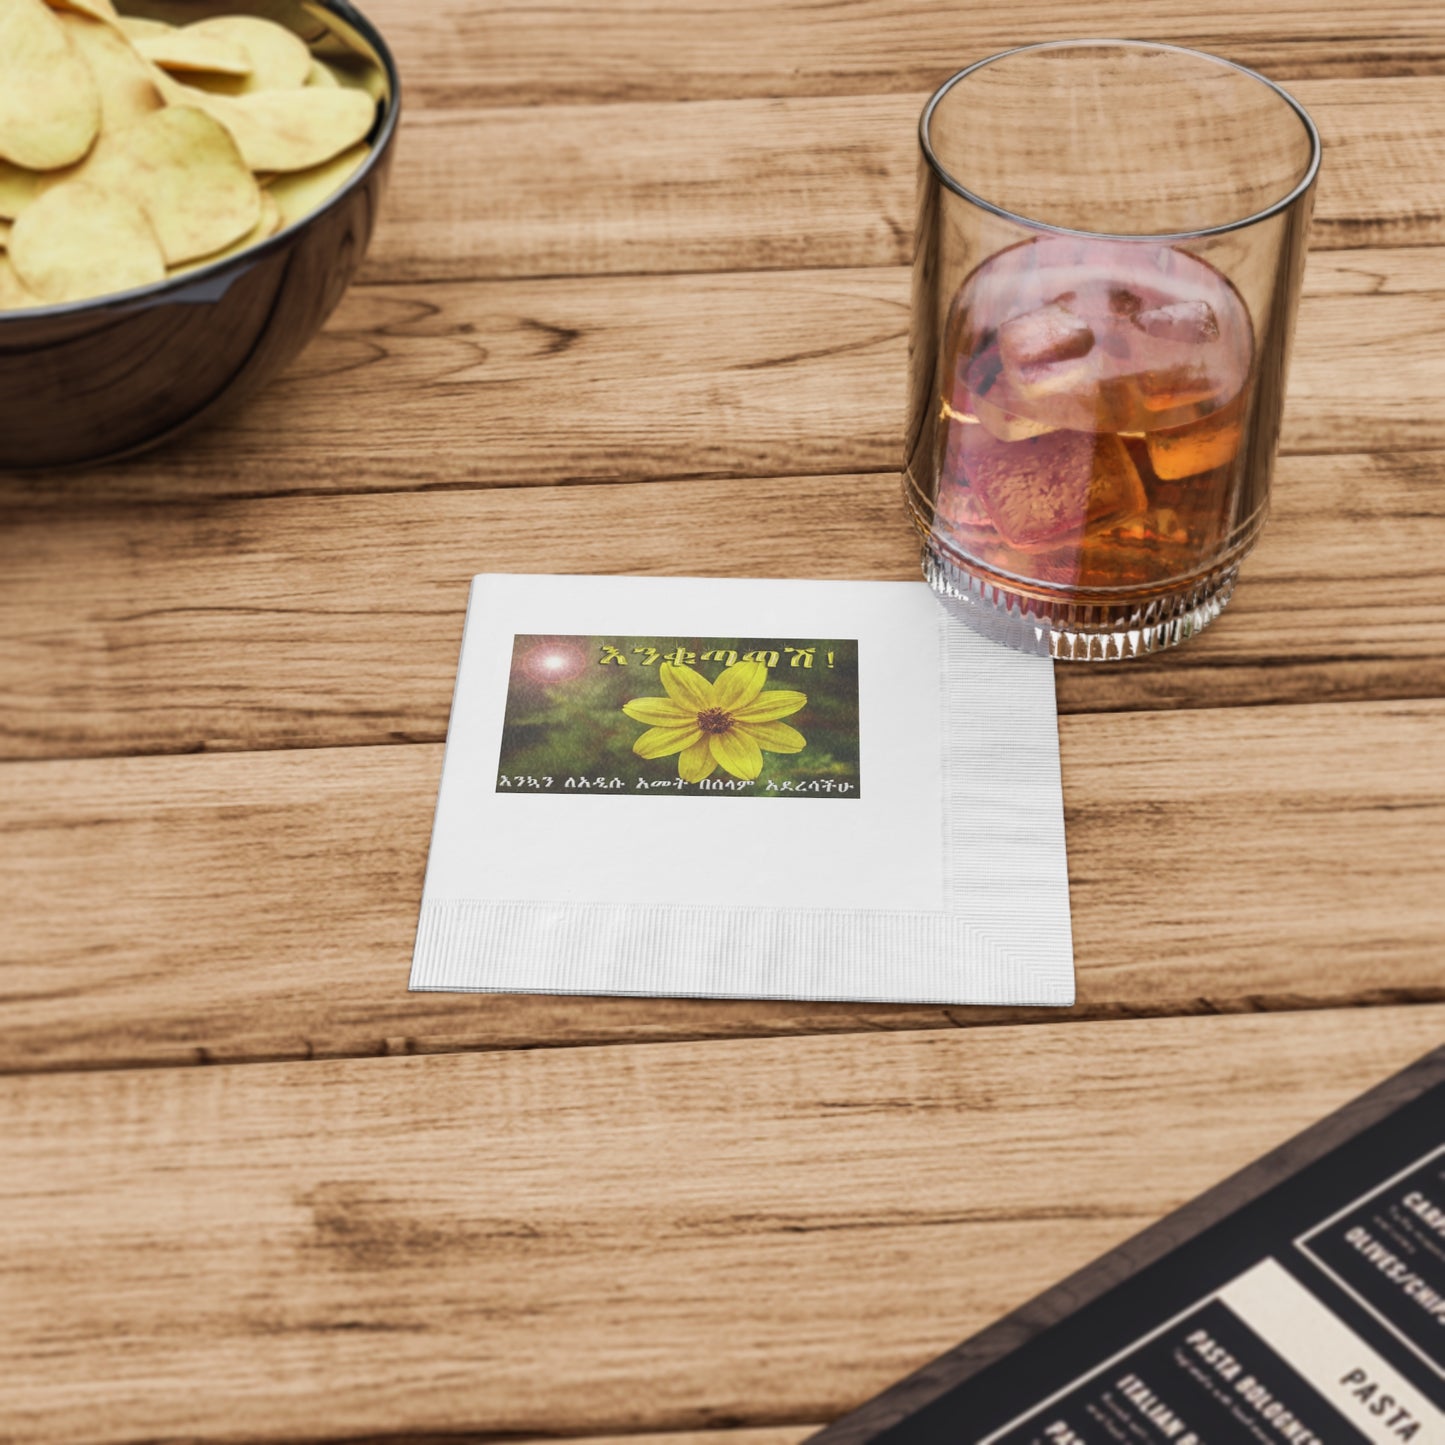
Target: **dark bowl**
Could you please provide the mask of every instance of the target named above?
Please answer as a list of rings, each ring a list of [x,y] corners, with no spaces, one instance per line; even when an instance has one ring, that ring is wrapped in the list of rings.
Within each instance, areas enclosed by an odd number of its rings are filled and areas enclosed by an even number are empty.
[[[388,174],[399,112],[400,88],[394,60],[377,30],[343,0],[121,0],[124,13],[183,23],[216,14],[253,13],[284,24],[378,100],[369,158],[319,209],[249,250],[172,280],[100,299],[0,314],[0,467],[25,468],[98,462],[153,447],[257,389],[297,355],[336,307],[365,255]]]

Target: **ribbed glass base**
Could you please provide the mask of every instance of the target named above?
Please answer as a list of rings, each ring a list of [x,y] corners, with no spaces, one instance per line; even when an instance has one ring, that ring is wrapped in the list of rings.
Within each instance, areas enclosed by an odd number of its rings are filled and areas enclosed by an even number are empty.
[[[974,575],[926,546],[923,553],[923,575],[949,610],[979,633],[1017,650],[1069,661],[1118,661],[1176,646],[1205,629],[1223,610],[1231,598],[1238,572],[1238,561],[1193,581],[1183,590],[1139,601],[1065,601],[1014,591],[998,581]]]

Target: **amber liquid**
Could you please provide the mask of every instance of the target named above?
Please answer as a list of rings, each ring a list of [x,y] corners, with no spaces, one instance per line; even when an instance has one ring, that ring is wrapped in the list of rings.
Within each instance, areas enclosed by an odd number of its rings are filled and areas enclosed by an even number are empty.
[[[1172,247],[1045,236],[998,252],[968,276],[953,304],[946,333],[946,360],[938,432],[933,533],[950,552],[1009,578],[1053,589],[1161,588],[1202,576],[1227,557],[1262,516],[1244,454],[1254,353],[1253,331],[1246,307],[1225,277],[1204,261]]]

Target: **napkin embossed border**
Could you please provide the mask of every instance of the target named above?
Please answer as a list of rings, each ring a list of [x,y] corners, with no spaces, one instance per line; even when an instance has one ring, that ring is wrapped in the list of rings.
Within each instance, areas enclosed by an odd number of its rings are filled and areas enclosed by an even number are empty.
[[[483,574],[472,582],[409,985],[414,990],[1067,1006],[1075,999],[1053,664],[996,646],[951,621],[923,583]],[[748,783],[713,765],[700,744],[705,781],[685,781],[682,753],[601,771],[579,755],[574,777],[565,766],[508,771],[509,750],[518,731],[548,747],[552,691],[570,679],[665,706],[662,660],[715,682],[738,652],[769,665],[766,696],[791,709],[785,690],[821,700],[834,662],[856,657],[856,720],[852,758],[825,755],[809,784],[809,750],[788,758],[765,751],[763,775]],[[627,704],[642,722],[610,709],[597,717],[617,761],[647,726],[647,705]],[[781,733],[757,729],[764,746],[796,747]],[[806,709],[787,717],[808,731],[821,726]]]

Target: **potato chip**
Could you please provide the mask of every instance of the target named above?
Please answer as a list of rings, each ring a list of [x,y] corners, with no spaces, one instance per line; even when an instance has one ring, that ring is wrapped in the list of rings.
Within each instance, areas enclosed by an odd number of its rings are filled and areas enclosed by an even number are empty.
[[[40,306],[45,304],[23,286],[8,256],[0,255],[0,311],[23,309]]]
[[[0,219],[0,251],[5,251],[8,247],[8,240],[12,223]]]
[[[118,15],[115,22],[117,28],[133,42],[144,38],[167,34],[178,28],[166,22],[146,18],[123,15]]]
[[[52,9],[81,14],[103,22],[114,24],[119,18],[110,0],[46,0]]]
[[[313,59],[310,71],[306,82],[307,86],[322,88],[337,88],[339,83],[334,72],[322,61]]]
[[[134,42],[135,49],[141,56],[168,71],[181,73],[197,71],[239,77],[249,77],[254,70],[247,51],[234,41],[217,34],[203,32],[193,26],[165,31],[158,35],[137,38]]]
[[[184,33],[218,38],[234,45],[248,57],[251,67],[245,83],[245,93],[276,89],[292,89],[304,86],[311,68],[311,55],[305,43],[293,32],[271,21],[248,15],[225,15],[195,22],[183,28]]]
[[[257,88],[251,75],[240,76],[198,71],[184,73],[184,79],[187,84],[207,93],[225,96],[238,96],[252,92]]]
[[[256,224],[248,235],[216,255],[203,258],[199,264],[209,264],[215,260],[235,254],[276,234],[282,229],[283,221],[278,203],[263,190],[260,194],[260,215]]]
[[[363,139],[375,121],[375,103],[364,93],[352,90],[308,88],[259,92],[237,97],[215,95],[181,83],[156,70],[157,83],[169,105],[198,107],[217,119],[231,132],[247,165],[255,172],[302,170],[322,164]]]
[[[43,173],[32,171],[0,160],[0,218],[13,220],[38,195]]]
[[[47,304],[81,300],[150,284],[165,279],[165,260],[161,245],[141,208],[131,200],[76,179],[49,191],[25,210],[12,229],[8,254],[23,287]]]
[[[142,208],[160,242],[167,262],[173,265],[213,253],[251,231],[261,214],[260,190],[224,126],[198,108],[170,105],[135,125],[102,140],[77,174],[83,182],[125,196]]]
[[[36,170],[48,170],[71,164],[85,155],[94,141],[100,126],[100,98],[89,68],[70,43],[57,17],[39,0],[0,0],[0,158]]]
[[[362,142],[320,166],[277,176],[266,192],[277,202],[285,225],[290,225],[313,211],[336,192],[370,154],[370,147]]]
[[[76,50],[85,61],[96,83],[101,103],[101,134],[108,134],[133,124],[165,105],[160,93],[153,82],[149,66],[138,57],[128,40],[110,24],[75,13],[62,13],[58,18]]]
[[[281,214],[276,202],[263,191],[261,197],[262,206],[260,219],[250,232],[231,245],[215,253],[169,269],[169,275],[173,277],[186,274],[220,261],[229,259],[257,245],[278,232],[282,225]]]

